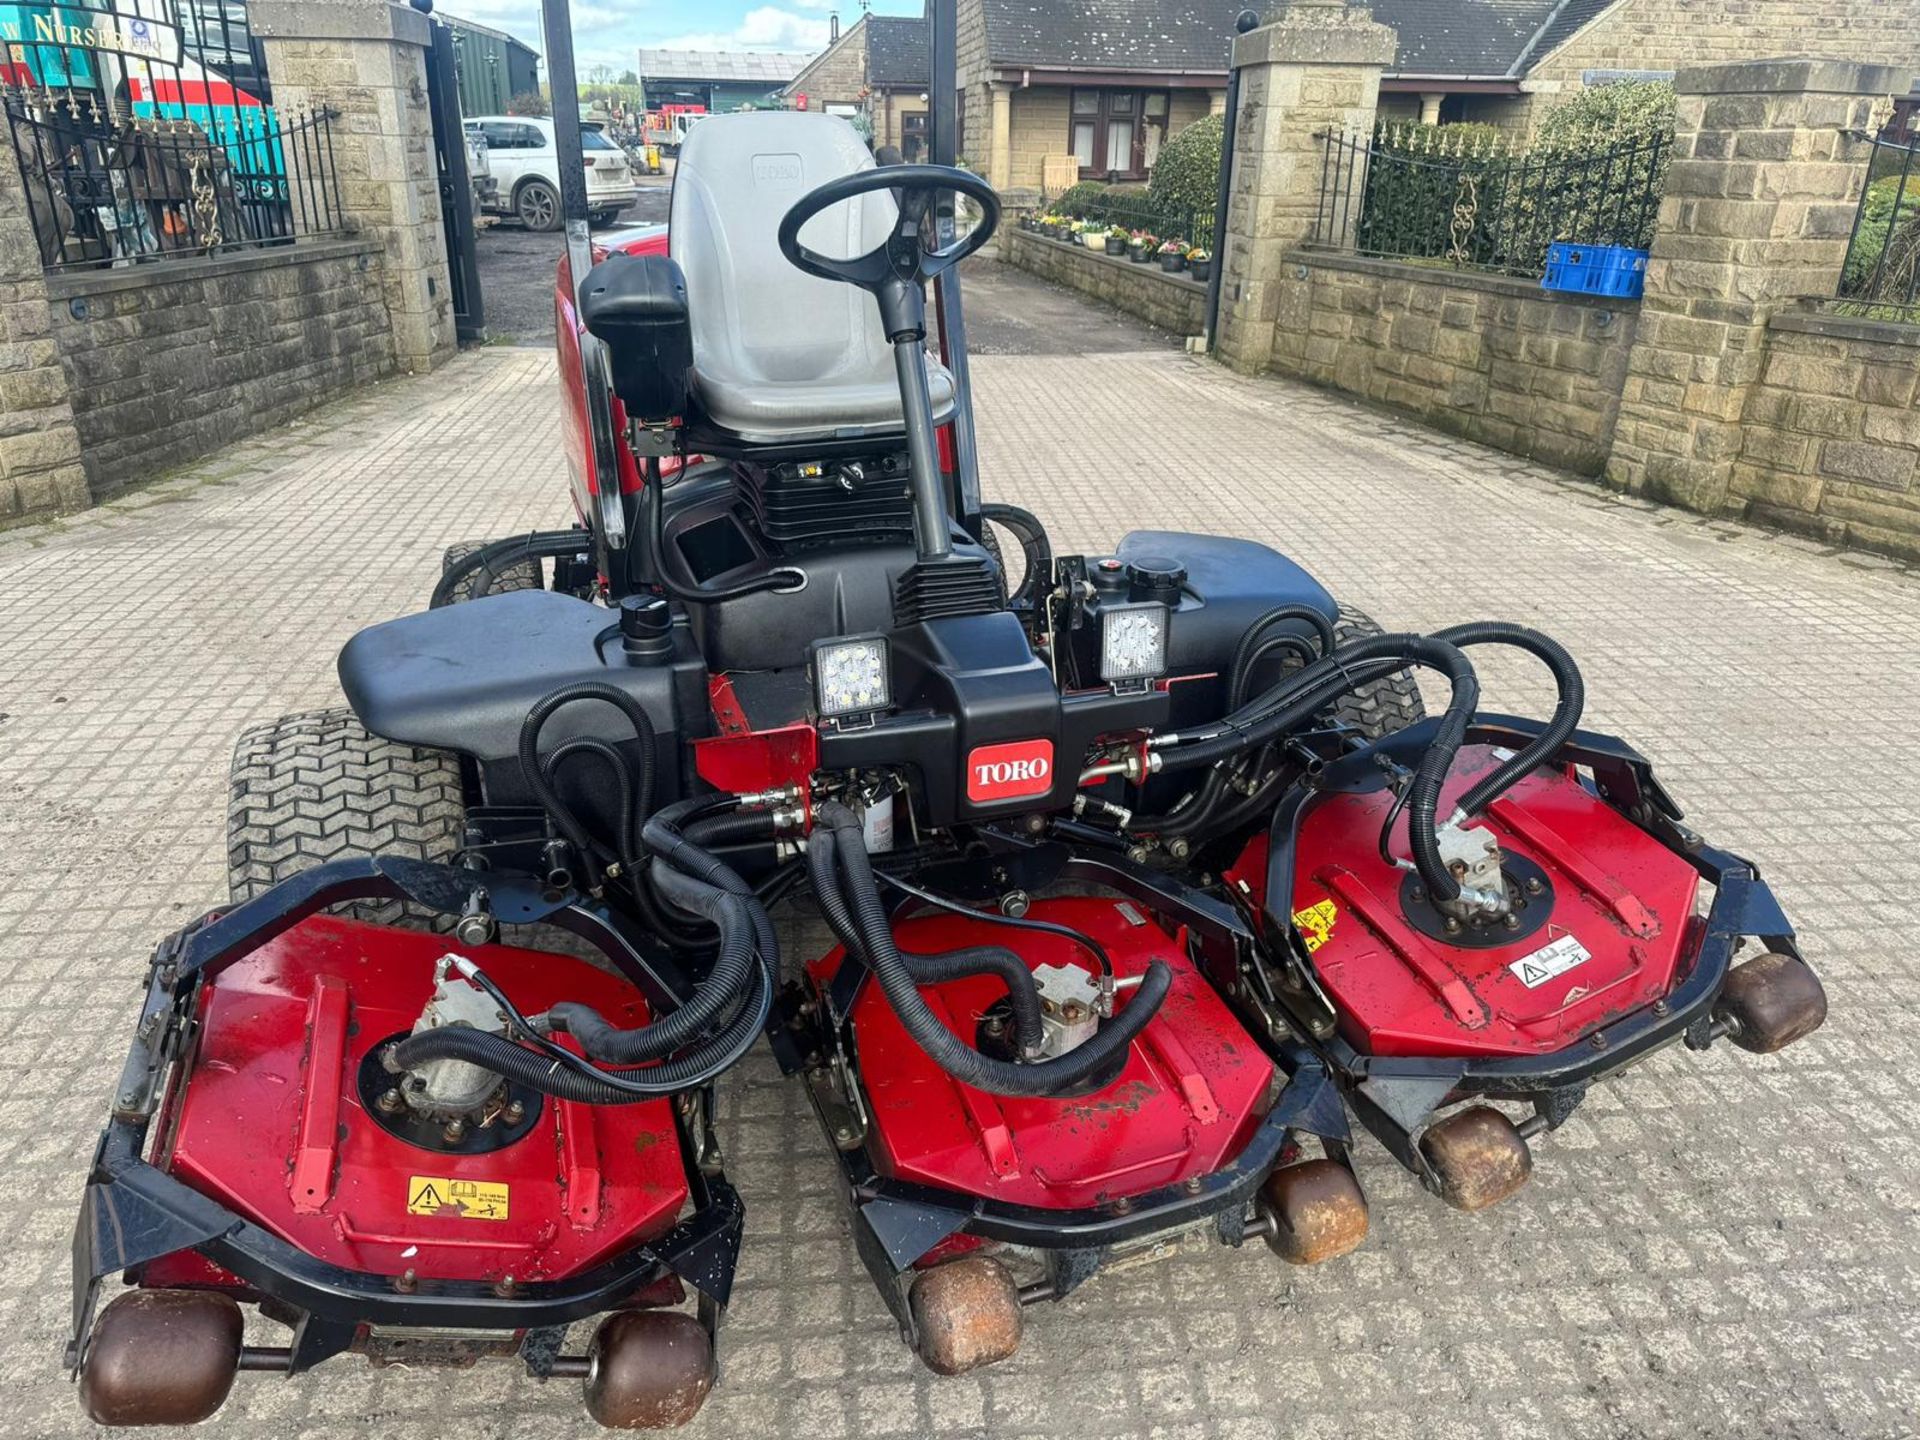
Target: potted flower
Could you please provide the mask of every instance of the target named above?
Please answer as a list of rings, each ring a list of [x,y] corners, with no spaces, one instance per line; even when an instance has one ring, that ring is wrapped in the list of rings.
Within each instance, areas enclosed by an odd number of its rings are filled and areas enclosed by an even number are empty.
[[[1104,246],[1106,255],[1117,257],[1124,255],[1128,244],[1128,232],[1122,227],[1115,225],[1106,230]]]
[[[1157,237],[1145,230],[1135,230],[1129,235],[1127,247],[1129,258],[1136,263],[1146,263],[1153,257],[1159,242]]]
[[[1185,269],[1187,246],[1183,239],[1169,238],[1162,242],[1157,251],[1161,269],[1168,273],[1177,273]]]
[[[1210,278],[1212,262],[1211,251],[1203,247],[1194,247],[1187,251],[1186,260],[1188,270],[1193,279],[1204,282]]]
[[[1104,250],[1106,231],[1105,225],[1096,221],[1086,220],[1079,223],[1079,238],[1082,244],[1090,249]]]

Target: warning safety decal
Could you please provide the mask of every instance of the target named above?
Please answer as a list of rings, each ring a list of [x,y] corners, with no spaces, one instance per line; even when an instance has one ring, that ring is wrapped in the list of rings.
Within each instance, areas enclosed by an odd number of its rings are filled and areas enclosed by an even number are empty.
[[[416,1175],[409,1178],[406,1208],[408,1214],[502,1221],[509,1219],[509,1186],[501,1183]]]
[[[1328,941],[1338,913],[1334,900],[1327,899],[1292,914],[1292,923],[1302,934],[1308,953],[1312,954]]]
[[[1573,936],[1566,934],[1508,966],[1511,973],[1529,989],[1535,988],[1589,960],[1592,954]]]

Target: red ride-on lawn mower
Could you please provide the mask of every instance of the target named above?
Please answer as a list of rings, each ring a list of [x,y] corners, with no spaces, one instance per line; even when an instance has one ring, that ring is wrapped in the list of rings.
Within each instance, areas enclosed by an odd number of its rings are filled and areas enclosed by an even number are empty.
[[[1057,556],[1031,514],[979,500],[956,266],[992,234],[1000,202],[983,180],[945,165],[876,167],[854,130],[836,117],[777,111],[704,120],[678,158],[667,255],[579,254],[582,527],[485,544],[450,561],[429,609],[354,636],[338,661],[350,711],[296,719],[242,741],[231,830],[238,908],[165,951],[82,1219],[74,1358],[96,1415],[129,1386],[131,1419],[186,1418],[242,1366],[295,1370],[343,1348],[472,1359],[484,1331],[543,1371],[585,1369],[596,1415],[617,1424],[683,1419],[703,1391],[739,1213],[719,1174],[707,1087],[759,1026],[809,1095],[845,1179],[854,1244],[910,1343],[934,1370],[955,1374],[1014,1353],[1027,1307],[1193,1238],[1266,1244],[1295,1265],[1340,1257],[1365,1238],[1367,1209],[1349,1160],[1349,1110],[1444,1198],[1471,1209],[1513,1193],[1530,1169],[1529,1138],[1564,1121],[1588,1086],[1664,1043],[1777,1049],[1821,1023],[1821,990],[1754,867],[1699,841],[1633,750],[1577,729],[1584,694],[1572,659],[1536,631],[1497,622],[1383,635],[1271,548],[1241,539],[1141,530],[1104,555]],[[1559,701],[1544,723],[1482,714],[1471,653],[1514,646],[1550,667]],[[768,907],[787,896],[812,906],[839,943],[780,979]],[[951,157],[952,7],[934,4],[934,155]],[[539,1281],[484,1226],[490,1204],[551,1220],[531,1240]],[[179,1334],[192,1396],[158,1401],[141,1355]],[[235,1295],[296,1326],[290,1347],[240,1347]],[[558,1326],[611,1309],[590,1358],[550,1359]],[[341,934],[317,907],[372,896],[384,929]],[[88,1324],[96,1284],[117,1268],[142,1285]],[[704,1296],[699,1317],[652,1318],[678,1276]],[[1445,713],[1425,719],[1410,667],[1445,682]],[[602,968],[564,965],[553,932],[591,942]],[[927,348],[927,286],[939,299],[939,359]],[[991,539],[996,524],[1018,540],[1019,579]],[[526,1144],[551,1158],[544,1175],[515,1167]],[[1488,1100],[1531,1103],[1522,1126]]]
[[[824,116],[715,117],[690,137],[677,174],[666,251],[605,256],[580,284],[579,351],[583,528],[482,546],[447,572],[439,597],[521,582],[554,557],[554,587],[613,600],[618,629],[589,604],[570,622],[596,641],[698,657],[698,676],[651,720],[687,786],[747,797],[730,860],[766,894],[806,892],[840,944],[805,966],[775,1011],[775,1054],[805,1084],[845,1174],[856,1246],[911,1343],[933,1369],[952,1374],[1012,1353],[1025,1305],[1068,1294],[1099,1270],[1199,1234],[1236,1245],[1258,1236],[1295,1264],[1334,1258],[1364,1238],[1367,1209],[1348,1162],[1349,1108],[1434,1190],[1464,1209],[1511,1195],[1530,1171],[1529,1139],[1563,1121],[1590,1084],[1666,1042],[1776,1048],[1819,1024],[1825,1001],[1753,867],[1698,841],[1634,751],[1577,729],[1583,688],[1573,660],[1544,635],[1506,623],[1383,636],[1286,558],[1247,540],[1142,531],[1103,556],[1056,556],[1032,515],[981,503],[969,467],[956,266],[993,228],[999,202],[977,177],[940,166],[873,166],[851,130]],[[350,644],[341,669],[360,715],[379,733],[439,745],[385,671],[422,656],[513,715],[566,669],[557,659],[538,684],[472,658],[481,634],[555,627],[571,601],[518,593],[381,627]],[[1480,715],[1472,650],[1515,646],[1549,665],[1560,699],[1546,723]],[[1427,720],[1406,671],[1418,665],[1449,686],[1446,713]],[[928,356],[922,294],[931,281],[942,303],[941,362]],[[1012,586],[993,526],[1016,538],[1025,574]],[[1532,1104],[1520,1126],[1486,1100]],[[1768,953],[1732,967],[1749,936]]]

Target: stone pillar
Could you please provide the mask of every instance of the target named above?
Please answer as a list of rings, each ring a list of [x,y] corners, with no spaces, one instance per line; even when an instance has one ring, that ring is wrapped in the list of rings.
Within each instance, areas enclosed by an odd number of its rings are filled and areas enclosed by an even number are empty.
[[[1420,105],[1420,124],[1434,127],[1440,123],[1443,94],[1436,92],[1422,92],[1419,97]]]
[[[1218,348],[1226,362],[1247,373],[1265,369],[1272,354],[1284,251],[1310,236],[1318,211],[1324,143],[1320,136],[1327,129],[1372,133],[1381,71],[1397,54],[1396,32],[1372,21],[1369,10],[1337,0],[1294,0],[1260,26],[1236,39],[1231,60],[1240,82],[1223,273]]]
[[[90,501],[66,375],[54,340],[49,299],[39,247],[8,125],[0,122],[0,524],[28,516],[52,515],[85,507]]]
[[[1837,60],[1795,59],[1750,62],[1682,70],[1676,78],[1676,135],[1606,480],[1614,486],[1711,514],[1725,508],[1747,394],[1761,372],[1769,317],[1801,297],[1832,295],[1839,277],[1871,148],[1843,132],[1868,129],[1876,102],[1909,89],[1909,75],[1892,67]]]
[[[397,367],[422,372],[451,356],[456,345],[426,82],[425,54],[431,38],[426,17],[411,8],[381,0],[253,0],[248,9],[249,26],[263,44],[277,108],[286,113],[329,106],[342,113],[333,121],[333,151],[346,218],[352,227],[383,242],[380,281],[391,326]]]
[[[996,82],[989,85],[990,117],[990,149],[987,161],[989,169],[988,179],[998,189],[1006,189],[1011,183],[1012,151],[1011,89],[1008,85]]]

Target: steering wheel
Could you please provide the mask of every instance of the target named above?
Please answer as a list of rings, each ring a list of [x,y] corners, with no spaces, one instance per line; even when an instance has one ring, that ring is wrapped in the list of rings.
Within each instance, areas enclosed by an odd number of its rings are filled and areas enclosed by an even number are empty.
[[[787,211],[778,229],[778,242],[784,256],[799,269],[823,278],[852,284],[877,293],[929,281],[981,248],[999,223],[1000,199],[991,185],[980,177],[961,169],[932,165],[889,165],[863,170],[829,181],[804,196]],[[885,243],[866,254],[849,260],[826,256],[799,242],[799,232],[807,222],[830,206],[882,189],[895,192],[900,215]],[[943,248],[926,232],[939,221],[931,212],[936,194],[947,191],[965,195],[978,202],[984,213],[971,232]]]

